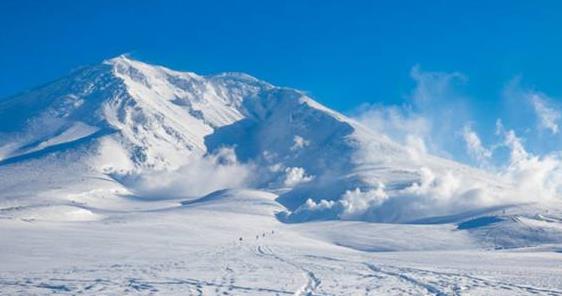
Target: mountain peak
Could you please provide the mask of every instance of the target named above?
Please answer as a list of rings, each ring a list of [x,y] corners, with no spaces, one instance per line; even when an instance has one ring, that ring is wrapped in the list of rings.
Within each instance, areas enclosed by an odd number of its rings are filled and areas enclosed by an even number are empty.
[[[123,54],[113,58],[104,60],[102,63],[103,64],[111,66],[117,74],[126,74],[124,75],[135,74],[131,72],[142,72],[148,75],[156,75],[160,77],[156,78],[163,78],[161,76],[178,76],[187,77],[195,79],[201,79],[201,76],[193,72],[187,71],[179,71],[168,68],[160,65],[150,64],[133,58],[127,54]]]
[[[112,64],[118,62],[124,61],[133,60],[130,55],[125,53],[126,54],[121,54],[112,58],[106,59],[105,58],[104,63]]]

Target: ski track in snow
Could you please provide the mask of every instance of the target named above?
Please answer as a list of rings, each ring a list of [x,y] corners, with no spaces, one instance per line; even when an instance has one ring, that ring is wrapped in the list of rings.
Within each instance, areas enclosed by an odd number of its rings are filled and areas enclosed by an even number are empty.
[[[320,279],[311,271],[303,267],[280,256],[273,252],[271,248],[267,246],[263,245],[258,245],[256,249],[256,253],[261,256],[269,256],[282,263],[290,265],[301,271],[306,279],[306,283],[298,290],[293,294],[297,296],[315,295],[315,292],[321,283]]]
[[[286,254],[279,248],[270,246],[266,239],[260,238],[255,242],[231,244],[203,254],[201,259],[217,262],[214,272],[215,276],[208,279],[200,279],[181,276],[182,273],[190,270],[189,262],[182,260],[150,265],[121,265],[99,266],[86,269],[76,268],[50,271],[21,277],[3,274],[0,278],[0,295],[10,295],[66,294],[97,295],[133,294],[140,295],[177,294],[188,295],[362,295],[497,295],[562,295],[562,291],[519,285],[481,278],[470,275],[408,267],[375,264],[376,260],[358,261],[326,256]],[[258,273],[272,272],[274,277],[277,273],[300,274],[301,279],[296,289],[269,287],[258,282],[251,285],[240,283],[238,279],[246,276],[250,270],[257,268]],[[357,279],[352,283],[345,283],[349,277]],[[263,264],[264,259],[270,264]],[[107,277],[96,277],[101,274]],[[276,268],[270,270],[267,266]],[[328,277],[322,278],[325,273]]]

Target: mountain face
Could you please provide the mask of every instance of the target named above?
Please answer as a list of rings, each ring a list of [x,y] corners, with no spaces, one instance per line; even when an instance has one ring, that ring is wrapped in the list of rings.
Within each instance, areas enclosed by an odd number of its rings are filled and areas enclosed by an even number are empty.
[[[96,65],[82,69],[66,77],[20,95],[0,101],[0,199],[5,204],[15,200],[34,202],[75,202],[107,206],[112,196],[143,194],[131,180],[146,179],[165,184],[169,181],[160,172],[178,172],[180,180],[203,174],[202,160],[213,165],[205,183],[211,182],[224,171],[222,167],[243,166],[246,181],[237,183],[218,183],[205,193],[231,186],[251,187],[279,194],[276,200],[288,209],[279,213],[278,218],[289,223],[314,219],[361,219],[377,221],[410,221],[424,217],[428,207],[436,205],[430,215],[443,215],[450,212],[450,198],[460,198],[454,205],[465,204],[467,209],[481,205],[499,190],[509,190],[508,186],[483,172],[449,161],[423,154],[402,146],[348,118],[323,106],[297,90],[275,86],[244,74],[232,73],[204,76],[147,64],[121,56]],[[234,170],[234,174],[222,176],[231,179],[241,175],[243,170]],[[453,188],[444,185],[448,178],[455,178]],[[480,190],[481,183],[494,190]]]

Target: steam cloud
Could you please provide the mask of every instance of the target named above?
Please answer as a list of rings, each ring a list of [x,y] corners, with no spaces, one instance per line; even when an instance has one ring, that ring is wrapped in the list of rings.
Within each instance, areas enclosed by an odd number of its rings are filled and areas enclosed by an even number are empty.
[[[123,182],[137,195],[143,198],[150,199],[198,197],[221,189],[247,187],[251,186],[251,172],[254,170],[252,165],[239,163],[232,148],[221,148],[216,153],[204,157],[198,156],[194,156],[188,161],[188,165],[183,166],[176,170],[155,171],[123,177]]]

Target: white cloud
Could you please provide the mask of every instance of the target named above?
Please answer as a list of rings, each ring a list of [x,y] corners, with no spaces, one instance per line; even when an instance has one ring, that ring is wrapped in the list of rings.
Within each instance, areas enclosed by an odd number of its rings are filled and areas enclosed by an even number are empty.
[[[323,199],[317,202],[311,199],[309,199],[293,212],[285,212],[284,218],[288,221],[304,221],[312,219],[325,219],[338,218],[344,220],[371,220],[369,211],[378,207],[389,197],[384,190],[384,185],[380,183],[377,187],[363,191],[359,188],[346,191],[339,200],[336,201]]]
[[[560,123],[562,116],[559,105],[555,103],[557,102],[546,94],[529,87],[525,87],[522,83],[522,79],[519,75],[507,83],[503,90],[503,97],[507,114],[511,124],[517,127],[522,127],[529,128],[534,123],[539,131],[547,131],[556,136],[560,130]]]
[[[251,186],[253,166],[246,164],[240,164],[237,160],[233,148],[221,148],[214,154],[209,155],[205,157],[193,156],[189,160],[187,165],[183,166],[176,170],[172,170],[154,171],[121,177],[122,182],[133,192],[140,197],[148,199],[179,198],[201,196],[217,190],[228,188],[238,188]]]
[[[420,137],[415,135],[410,134],[406,136],[405,143],[405,147],[411,159],[416,162],[419,162],[422,158],[427,156],[427,148],[424,140]]]
[[[414,159],[427,152],[449,158],[457,153],[458,145],[456,137],[469,117],[469,109],[464,96],[458,91],[460,86],[466,82],[466,77],[460,73],[430,72],[422,71],[418,65],[411,69],[411,76],[416,85],[405,104],[388,106],[364,104],[357,109],[353,117],[364,125],[401,143],[406,145],[411,152]]]
[[[560,112],[550,106],[547,99],[543,95],[536,93],[529,94],[535,112],[538,119],[539,124],[539,128],[549,130],[553,134],[557,134],[559,131],[559,123],[561,116]]]
[[[522,161],[528,158],[528,154],[523,145],[522,140],[516,134],[512,129],[508,131],[504,132],[505,136],[504,145],[510,149],[510,153],[511,163],[512,164]]]
[[[304,139],[303,137],[296,135],[295,134],[293,141],[293,146],[289,149],[292,151],[296,151],[301,149],[309,145],[310,143],[309,141]]]
[[[458,83],[464,83],[467,79],[464,75],[458,72],[446,73],[448,72],[432,72],[422,71],[419,65],[415,65],[411,70],[410,74],[416,83],[416,87],[411,96],[418,106],[436,107],[432,105],[436,102],[441,102],[445,100],[451,100],[455,98],[450,96],[456,93],[455,86]]]
[[[363,191],[359,188],[355,188],[355,190],[349,190],[344,193],[340,201],[343,210],[340,214],[341,219],[354,219],[359,218],[366,214],[372,208],[380,206],[384,201],[388,199],[388,196],[384,189],[385,189],[384,184],[380,183],[374,188],[369,190]]]
[[[320,200],[316,202],[310,199],[293,212],[284,216],[289,221],[301,221],[311,219],[323,219],[338,218],[344,220],[362,220],[388,222],[410,222],[427,217],[454,214],[481,207],[493,205],[500,200],[493,199],[493,193],[486,188],[484,184],[458,177],[449,171],[442,174],[437,174],[430,169],[425,167],[418,170],[419,180],[402,189],[388,191],[383,184],[379,184],[370,189],[360,189],[348,190],[337,200]]]
[[[423,138],[430,133],[430,123],[427,119],[413,111],[410,106],[391,106],[371,105],[365,104],[359,107],[354,118],[371,129],[389,136],[394,139],[404,140],[411,135]]]
[[[311,181],[313,178],[312,176],[308,176],[303,168],[299,167],[290,167],[285,169],[285,174],[284,185],[288,187],[293,187],[297,185]]]
[[[510,149],[510,161],[507,167],[499,173],[514,185],[516,192],[515,201],[521,202],[530,201],[545,201],[557,198],[562,198],[562,158],[560,152],[548,154],[544,156],[538,156],[526,151],[522,141],[512,129],[504,132],[505,141],[504,145]]]
[[[471,124],[466,124],[463,130],[463,136],[468,154],[474,159],[482,166],[488,166],[488,163],[492,156],[492,151],[484,147],[478,135],[472,128]]]

